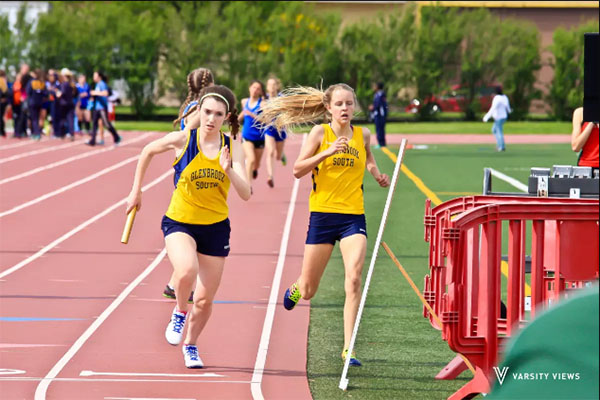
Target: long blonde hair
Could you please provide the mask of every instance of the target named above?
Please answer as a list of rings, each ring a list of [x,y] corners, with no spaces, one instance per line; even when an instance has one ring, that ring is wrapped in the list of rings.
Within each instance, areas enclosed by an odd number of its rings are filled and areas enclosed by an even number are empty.
[[[286,128],[314,122],[321,119],[327,119],[329,116],[326,106],[330,104],[332,95],[335,90],[340,89],[349,91],[353,93],[356,104],[356,97],[353,89],[345,83],[339,83],[329,86],[325,91],[318,89],[304,86],[300,86],[284,89],[281,96],[269,100],[261,105],[261,112],[258,116],[257,120],[262,124],[266,126],[273,126],[278,130],[282,130]]]

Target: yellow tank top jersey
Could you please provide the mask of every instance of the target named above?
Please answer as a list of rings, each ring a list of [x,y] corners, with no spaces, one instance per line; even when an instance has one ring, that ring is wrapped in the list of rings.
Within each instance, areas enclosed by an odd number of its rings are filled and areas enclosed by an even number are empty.
[[[321,162],[312,172],[313,186],[309,201],[309,211],[314,212],[319,212],[349,214],[364,214],[363,181],[366,162],[366,151],[364,143],[362,127],[353,127],[353,134],[348,143],[348,148],[343,152],[339,152]],[[326,150],[337,138],[330,126],[326,124],[322,124],[324,131],[322,142],[316,153]]]
[[[201,150],[197,129],[189,131],[186,147],[182,153],[174,162],[175,174],[174,178],[175,188],[167,211],[166,216],[176,221],[190,224],[209,225],[225,220],[228,216],[228,207],[227,200],[230,183],[228,176],[223,170],[219,162],[221,150],[214,159],[207,158]],[[231,152],[230,138],[221,133],[221,148],[228,146]]]

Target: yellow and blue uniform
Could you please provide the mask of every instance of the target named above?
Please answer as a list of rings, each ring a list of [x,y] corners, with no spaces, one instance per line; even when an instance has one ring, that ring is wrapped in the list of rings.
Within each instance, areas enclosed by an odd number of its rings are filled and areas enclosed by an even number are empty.
[[[229,243],[230,229],[227,199],[231,182],[219,162],[222,148],[226,146],[231,149],[230,138],[221,133],[221,149],[215,158],[209,158],[204,155],[200,147],[197,128],[188,131],[187,143],[183,152],[175,161],[173,165],[175,170],[174,179],[175,188],[168,208],[162,223],[162,229],[165,237],[171,233],[180,231],[186,233],[195,239],[198,253],[216,256],[227,256],[229,252]]]
[[[315,244],[326,243],[335,244],[335,241],[354,234],[366,234],[366,223],[364,213],[363,182],[366,160],[366,152],[362,128],[358,127],[352,127],[353,133],[345,150],[337,153],[325,159],[314,168],[312,174],[313,186],[309,201],[310,221],[306,244]],[[337,137],[329,124],[323,124],[324,133],[321,143],[315,154],[325,151],[336,141]]]

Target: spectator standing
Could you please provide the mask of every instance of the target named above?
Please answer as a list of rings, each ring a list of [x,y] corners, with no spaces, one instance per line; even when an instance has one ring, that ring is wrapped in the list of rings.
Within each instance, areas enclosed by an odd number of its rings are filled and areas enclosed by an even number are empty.
[[[57,138],[62,136],[62,130],[60,127],[59,122],[58,109],[56,99],[56,92],[59,86],[59,79],[58,75],[54,69],[49,69],[47,79],[46,86],[48,93],[49,108],[51,121],[52,131],[52,137]]]
[[[11,89],[9,86],[5,71],[0,68],[0,136],[4,137],[6,136],[4,118],[5,112],[7,108],[11,101]]]
[[[500,86],[496,87],[496,94],[493,99],[490,109],[483,118],[484,123],[488,121],[491,116],[494,119],[494,123],[492,127],[492,132],[496,138],[497,146],[497,151],[505,151],[505,146],[503,130],[504,123],[507,121],[508,114],[512,112],[508,97],[504,95]]]
[[[74,127],[75,109],[75,102],[78,92],[77,88],[73,80],[72,72],[67,68],[63,68],[61,71],[61,81],[57,95],[57,101],[59,125],[62,130],[66,123],[67,129],[67,136],[73,140],[75,131]]]
[[[29,110],[27,94],[27,88],[28,84],[32,77],[29,72],[29,68],[27,64],[24,64],[21,69],[22,72],[20,77],[18,90],[19,90],[21,105],[21,110],[15,123],[15,135],[20,138],[28,135]]]
[[[39,68],[30,73],[32,79],[30,79],[26,87],[27,101],[32,128],[32,138],[35,140],[39,140],[41,136],[41,128],[39,123],[40,119],[40,113],[45,99],[47,95],[45,84],[43,77],[43,73]]]
[[[598,122],[583,122],[583,107],[580,107],[573,111],[572,124],[572,131],[571,140],[572,150],[579,153],[577,165],[580,166],[589,166],[595,169],[599,169],[599,127]]]
[[[77,118],[81,127],[85,129],[86,133],[89,134],[90,132],[91,112],[88,108],[88,103],[90,100],[90,88],[86,80],[86,76],[81,73],[78,77],[78,82],[76,85],[79,94],[78,97],[78,101],[76,109]]]
[[[376,134],[378,145],[374,146],[375,148],[386,147],[385,126],[388,113],[388,106],[383,81],[372,85],[375,92],[373,103],[369,108],[376,127]]]
[[[92,132],[91,139],[86,144],[93,146],[96,144],[96,134],[98,126],[98,122],[102,119],[103,125],[111,132],[115,144],[119,143],[121,139],[117,132],[108,119],[108,100],[109,92],[108,87],[104,79],[104,75],[98,71],[94,71],[93,79],[96,84],[95,88],[89,93],[94,97],[95,109],[93,110],[92,123]]]

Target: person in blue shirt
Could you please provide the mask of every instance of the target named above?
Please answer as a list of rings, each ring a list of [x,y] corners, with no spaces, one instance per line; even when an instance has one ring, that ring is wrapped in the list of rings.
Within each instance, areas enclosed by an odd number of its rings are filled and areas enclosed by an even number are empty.
[[[388,110],[386,95],[383,82],[378,83],[373,85],[375,91],[373,103],[369,108],[375,124],[377,141],[379,142],[376,148],[384,147],[386,146],[385,131],[385,127]]]
[[[241,100],[242,111],[239,115],[239,122],[243,121],[242,136],[242,142],[246,160],[246,166],[249,182],[256,178],[265,146],[264,134],[260,124],[254,121],[260,112],[261,103],[264,98],[265,92],[264,86],[262,82],[258,80],[253,80],[249,86],[249,98],[245,98]]]
[[[121,142],[121,138],[111,123],[108,118],[108,101],[109,91],[108,86],[105,82],[104,76],[100,71],[95,71],[93,75],[93,79],[96,84],[94,89],[89,93],[94,99],[95,105],[92,116],[92,130],[91,139],[86,144],[93,146],[97,143],[95,140],[98,127],[98,121],[101,120],[105,128],[109,130],[113,137],[115,145]]]
[[[79,93],[78,99],[78,103],[76,108],[76,112],[77,118],[81,125],[89,135],[90,132],[91,112],[88,108],[88,103],[90,99],[90,88],[86,80],[86,76],[81,73],[78,77],[78,82],[76,86]]]

